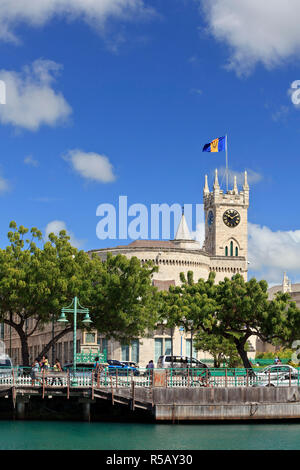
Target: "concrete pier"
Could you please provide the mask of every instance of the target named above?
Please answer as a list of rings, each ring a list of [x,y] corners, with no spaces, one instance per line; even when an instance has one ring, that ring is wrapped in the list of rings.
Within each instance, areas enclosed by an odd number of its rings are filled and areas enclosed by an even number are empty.
[[[178,421],[187,420],[252,420],[281,419],[300,419],[300,387],[237,387],[235,388],[218,388],[186,389],[167,389],[157,388],[153,390],[153,396],[154,406],[153,413],[156,420]]]
[[[94,418],[97,408],[105,406],[106,402],[112,410],[112,414],[122,413],[120,406],[129,413],[142,414],[152,420],[175,422],[185,421],[230,420],[261,420],[300,419],[300,387],[295,386],[275,387],[175,387],[160,386],[136,387],[111,387],[48,387],[18,386],[20,387],[3,388],[0,394],[0,409],[4,412],[9,409],[15,410],[16,419],[27,419],[26,404],[34,400],[35,410],[39,399],[42,406],[50,397],[51,406],[54,413],[63,408],[68,410],[80,419],[88,422]],[[32,409],[31,405],[28,410]]]

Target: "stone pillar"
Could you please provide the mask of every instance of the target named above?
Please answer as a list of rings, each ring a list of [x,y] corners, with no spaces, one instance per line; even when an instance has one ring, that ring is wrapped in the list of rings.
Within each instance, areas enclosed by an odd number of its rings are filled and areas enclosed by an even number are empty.
[[[25,417],[25,410],[26,402],[22,400],[18,400],[16,404],[16,409],[17,419],[23,420]]]
[[[81,403],[82,409],[82,417],[84,421],[90,422],[90,402],[83,402]]]

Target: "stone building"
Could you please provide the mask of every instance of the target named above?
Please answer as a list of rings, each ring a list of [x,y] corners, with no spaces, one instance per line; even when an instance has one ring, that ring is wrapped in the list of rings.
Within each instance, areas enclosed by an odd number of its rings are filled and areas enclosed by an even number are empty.
[[[220,189],[217,170],[216,169],[214,184],[210,192],[206,175],[203,193],[205,222],[205,240],[202,248],[192,237],[185,218],[183,214],[174,240],[165,241],[155,240],[137,240],[127,245],[123,245],[112,248],[93,250],[89,253],[97,253],[104,261],[109,251],[112,255],[123,254],[129,258],[135,256],[143,263],[150,260],[160,268],[153,276],[153,284],[159,289],[168,289],[170,285],[180,285],[180,272],[193,271],[195,280],[202,278],[206,279],[211,271],[216,272],[216,283],[239,272],[246,280],[248,271],[247,254],[247,212],[249,205],[249,189],[246,171],[242,190],[238,191],[237,182],[235,177],[233,189],[226,192]],[[138,362],[144,367],[151,358],[155,363],[161,354],[170,354],[173,340],[173,354],[190,356],[192,340],[190,333],[184,334],[177,329],[173,332],[159,328],[151,338],[143,338],[131,345],[122,345],[113,341],[108,341],[108,348],[109,356],[121,360],[130,360]],[[193,357],[204,359],[210,358],[206,352],[197,352],[193,350]],[[254,355],[254,342],[250,339],[250,357]]]
[[[88,253],[97,253],[101,259],[105,260],[108,252],[114,255],[122,254],[128,257],[136,257],[143,263],[151,259],[160,269],[153,276],[153,283],[159,290],[168,289],[170,285],[180,285],[180,272],[186,273],[193,270],[195,280],[202,278],[206,279],[211,271],[216,272],[216,283],[239,272],[246,280],[248,271],[247,254],[247,213],[249,205],[249,188],[245,171],[243,189],[239,191],[235,177],[233,189],[224,192],[219,186],[217,169],[216,169],[213,189],[209,190],[208,183],[206,175],[203,193],[205,224],[205,240],[202,248],[192,237],[185,218],[183,214],[174,240],[165,241],[157,240],[136,240],[129,244],[110,248],[92,250]],[[102,349],[107,349],[108,357],[120,360],[129,360],[138,362],[143,368],[151,358],[156,362],[159,356],[163,354],[170,354],[173,341],[173,354],[190,356],[192,344],[192,338],[190,333],[185,334],[177,329],[171,331],[159,328],[151,338],[138,338],[129,345],[122,345],[113,340],[108,340],[96,332],[87,335],[82,332],[78,333],[78,347],[98,346]],[[32,360],[36,355],[43,345],[47,343],[51,337],[51,325],[45,327],[44,331],[37,331],[30,341],[30,351]],[[72,356],[72,333],[61,338],[56,347],[57,355],[63,362],[70,361]],[[9,328],[5,328],[4,336],[7,350],[10,349],[13,360],[20,362],[20,346],[15,334],[12,338],[7,336]],[[207,353],[198,352],[198,358],[205,359],[209,357]],[[193,356],[197,358],[197,353],[193,350]],[[60,327],[55,325],[55,331]],[[250,355],[253,355],[254,346]]]

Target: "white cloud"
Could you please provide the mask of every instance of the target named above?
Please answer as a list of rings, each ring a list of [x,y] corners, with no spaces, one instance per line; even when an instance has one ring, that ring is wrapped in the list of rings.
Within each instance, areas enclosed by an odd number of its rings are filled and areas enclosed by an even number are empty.
[[[234,69],[239,74],[248,73],[257,63],[261,63],[268,68],[274,67],[291,58],[298,59],[300,48],[300,30],[299,26],[300,8],[299,0],[203,0],[198,0],[204,9],[210,33],[218,40],[227,43],[230,49],[229,67]]]
[[[269,227],[248,223],[248,240],[249,244],[248,249],[248,257],[250,262],[249,269],[261,279],[265,279],[271,283],[281,283],[284,272],[288,272],[291,276],[299,278],[300,270],[300,230],[290,231],[272,231]]]
[[[130,20],[153,14],[153,10],[145,5],[144,0],[0,0],[0,39],[13,42],[19,42],[14,30],[18,25],[23,23],[35,27],[41,27],[55,17],[61,17],[65,18],[69,21],[78,19],[82,20],[94,28],[103,33],[107,20],[114,18],[124,20]]]
[[[190,91],[192,94],[201,95],[203,94],[203,90],[195,88],[191,89]]]
[[[276,122],[285,122],[289,113],[290,110],[288,106],[282,105],[279,109],[272,114],[272,120]]]
[[[11,188],[9,181],[2,176],[0,174],[0,193],[4,193],[9,191]]]
[[[14,71],[0,70],[0,79],[6,83],[6,104],[0,106],[0,121],[4,124],[10,124],[16,127],[20,127],[32,131],[36,131],[42,125],[54,126],[66,120],[71,113],[71,108],[61,93],[56,92],[51,85],[54,80],[57,73],[62,67],[53,61],[38,59],[30,65],[23,68],[22,72],[18,73]]]
[[[97,181],[103,183],[107,183],[115,181],[116,178],[114,174],[113,167],[109,160],[107,156],[91,152],[89,153],[82,151],[78,149],[73,149],[75,150],[70,150],[64,158],[71,162],[74,170],[78,173],[84,178],[91,180]]]
[[[198,224],[197,223],[196,231],[193,231],[191,232],[192,238],[196,240],[199,244],[199,248],[202,248],[205,240],[205,225],[204,221]]]
[[[28,155],[28,156],[24,158],[24,164],[28,165],[29,166],[37,167],[39,166],[39,162],[36,160],[30,155]]]
[[[66,231],[68,236],[70,236],[70,242],[74,247],[79,248],[83,243],[83,241],[79,240],[76,239],[73,233],[68,230],[67,229],[66,223],[63,221],[57,220],[55,220],[48,223],[45,230],[45,237],[47,240],[50,233],[54,233],[55,235],[59,235],[60,231],[64,230]]]
[[[228,175],[229,185],[233,185],[235,175],[237,178],[237,185],[241,187],[244,183],[244,175],[245,175],[244,171],[240,172],[229,169],[228,171]],[[247,180],[250,185],[252,185],[257,183],[262,180],[262,175],[250,169],[246,169],[247,173]],[[226,167],[222,166],[218,168],[218,177],[220,185],[225,181],[226,175]],[[214,178],[214,171],[211,172],[211,177]]]

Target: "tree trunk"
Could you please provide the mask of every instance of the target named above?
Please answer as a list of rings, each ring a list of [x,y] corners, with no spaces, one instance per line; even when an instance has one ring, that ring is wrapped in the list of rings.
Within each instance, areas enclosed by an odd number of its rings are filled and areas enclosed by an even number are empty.
[[[217,356],[213,356],[214,362],[214,368],[220,368],[220,364],[221,360],[220,355],[215,355]]]
[[[30,366],[29,359],[28,337],[24,331],[22,330],[24,329],[18,329],[17,331],[19,335],[21,343],[21,350],[22,360],[22,364],[24,367],[28,367]]]
[[[4,323],[12,327],[18,334],[20,339],[21,345],[22,366],[27,367],[31,365],[29,362],[29,355],[28,340],[29,336],[25,333],[22,327],[17,324],[13,322],[7,321],[4,318]],[[71,326],[58,333],[45,347],[41,352],[38,357],[39,359],[48,352],[52,345],[54,344],[62,337],[67,333],[73,331],[73,326]]]
[[[71,326],[63,330],[54,336],[54,338],[50,340],[50,341],[39,354],[38,357],[39,360],[45,355],[48,353],[53,344],[56,344],[57,341],[66,334],[73,331],[73,326]]]
[[[245,339],[241,342],[239,342],[236,338],[234,341],[238,352],[241,358],[245,369],[249,369],[250,374],[252,375],[253,372],[252,365],[248,358],[247,351],[244,350],[244,347],[246,343],[247,339]]]
[[[19,336],[20,341],[21,343],[21,347],[22,365],[26,367],[30,366],[29,361],[29,357],[28,340],[28,336],[24,331],[22,327],[23,325],[21,326],[9,320],[3,319],[3,323],[8,325],[16,331]]]

